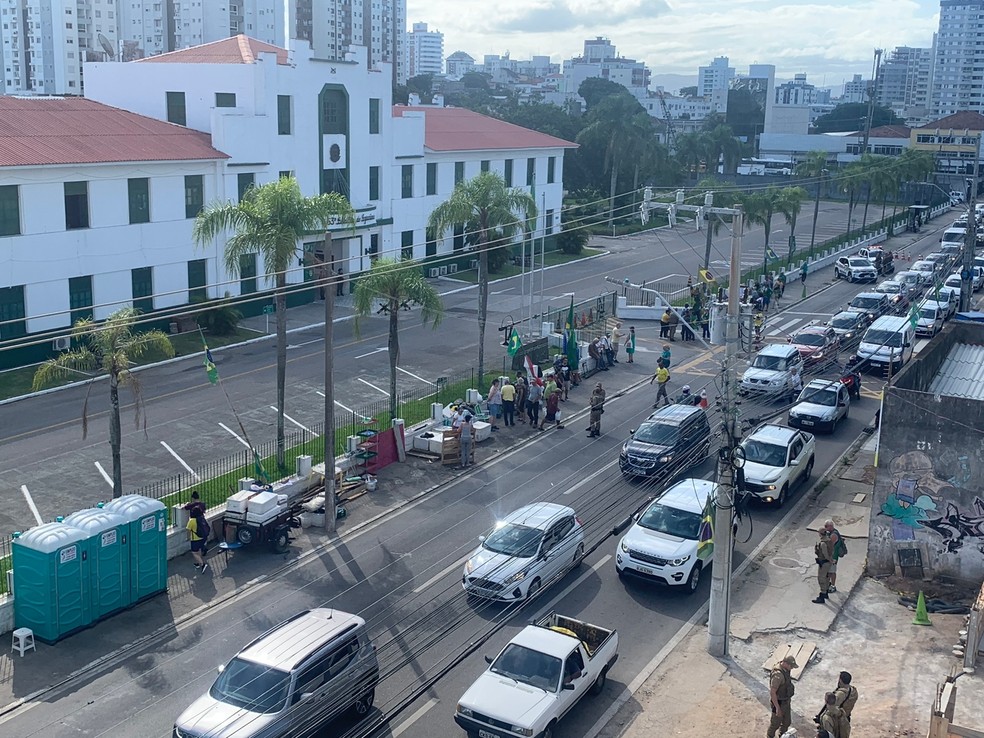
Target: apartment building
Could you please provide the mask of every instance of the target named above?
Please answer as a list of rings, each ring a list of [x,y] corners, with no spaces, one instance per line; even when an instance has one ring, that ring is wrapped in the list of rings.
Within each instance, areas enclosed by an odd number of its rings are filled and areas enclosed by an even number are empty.
[[[440,75],[443,71],[443,42],[444,36],[442,32],[428,30],[428,23],[414,23],[412,29],[407,38],[407,78],[425,74]]]

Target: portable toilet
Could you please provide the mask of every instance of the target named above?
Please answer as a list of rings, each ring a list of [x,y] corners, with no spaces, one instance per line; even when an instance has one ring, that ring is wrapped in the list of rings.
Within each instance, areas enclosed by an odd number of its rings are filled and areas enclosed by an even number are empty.
[[[104,504],[101,509],[116,513],[127,521],[129,528],[128,546],[129,550],[130,605],[167,590],[167,530],[166,507],[162,502],[140,495],[125,495]]]
[[[14,537],[12,548],[12,563],[14,575],[14,628],[26,627],[32,629],[37,639],[50,644],[91,624],[92,619],[88,606],[88,558],[85,544],[86,532],[62,522],[53,522],[38,526]]]
[[[89,607],[93,623],[131,605],[129,542],[129,524],[119,513],[102,509],[85,509],[67,516],[64,522],[85,532],[87,537],[82,543],[87,551],[89,586]]]

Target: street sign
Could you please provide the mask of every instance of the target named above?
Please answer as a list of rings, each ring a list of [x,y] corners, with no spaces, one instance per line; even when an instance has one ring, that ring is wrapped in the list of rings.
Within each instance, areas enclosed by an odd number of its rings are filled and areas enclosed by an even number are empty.
[[[275,313],[275,305],[265,305],[262,310],[263,314],[268,315]]]

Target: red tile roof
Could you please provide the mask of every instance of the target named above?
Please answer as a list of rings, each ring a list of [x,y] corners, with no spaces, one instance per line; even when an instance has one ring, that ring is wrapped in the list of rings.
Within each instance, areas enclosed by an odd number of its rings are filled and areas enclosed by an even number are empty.
[[[556,137],[535,131],[462,108],[444,108],[425,106],[393,106],[393,117],[402,117],[405,111],[420,111],[425,113],[425,147],[432,151],[469,151],[509,149],[556,148],[576,148],[578,144]]]
[[[256,62],[260,52],[276,53],[278,65],[288,65],[288,50],[241,34],[236,36],[205,44],[137,60],[134,63],[237,64],[251,64]]]
[[[869,138],[891,138],[908,139],[910,136],[910,128],[903,125],[883,125],[871,129],[869,133]],[[863,135],[863,131],[859,131],[857,135]]]
[[[971,111],[961,111],[937,120],[920,127],[919,130],[932,129],[946,129],[979,131],[984,130],[984,116],[979,113]]]
[[[226,159],[227,155],[213,148],[208,134],[122,110],[83,98],[39,98],[0,96],[0,166],[26,166],[120,162],[173,161]]]

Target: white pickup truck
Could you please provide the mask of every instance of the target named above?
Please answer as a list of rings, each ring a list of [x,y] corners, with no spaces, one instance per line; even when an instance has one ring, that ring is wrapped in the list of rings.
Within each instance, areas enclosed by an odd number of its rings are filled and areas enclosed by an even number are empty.
[[[488,670],[477,679],[460,699],[456,707],[455,722],[472,738],[553,738],[558,721],[586,694],[600,695],[604,688],[608,671],[618,658],[618,632],[552,613],[524,629],[512,639],[494,660],[486,659],[490,664]]]

